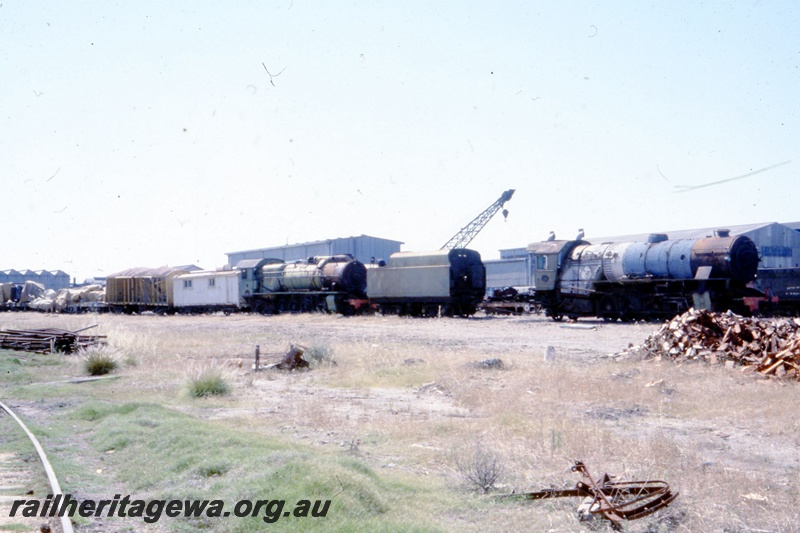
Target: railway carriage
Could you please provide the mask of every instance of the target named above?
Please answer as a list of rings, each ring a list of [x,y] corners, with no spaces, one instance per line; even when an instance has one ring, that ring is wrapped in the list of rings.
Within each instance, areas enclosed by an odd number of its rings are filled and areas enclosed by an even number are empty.
[[[182,313],[205,313],[218,311],[229,312],[240,310],[245,304],[240,293],[240,272],[232,270],[220,270],[216,271],[199,271],[176,276],[172,279],[175,311]]]

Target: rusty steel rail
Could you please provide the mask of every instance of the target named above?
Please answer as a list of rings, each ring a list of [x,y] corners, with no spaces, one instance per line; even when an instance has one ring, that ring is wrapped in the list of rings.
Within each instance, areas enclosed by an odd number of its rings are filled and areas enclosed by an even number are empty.
[[[9,414],[17,423],[29,438],[37,452],[45,470],[53,495],[63,494],[56,476],[55,472],[50,463],[40,443],[19,417],[6,405],[0,401],[0,408]],[[63,533],[73,533],[73,529],[70,517],[66,515],[60,517],[60,520]]]
[[[621,530],[622,520],[634,520],[651,514],[667,506],[677,498],[678,492],[673,493],[665,481],[658,480],[613,482],[612,477],[605,473],[597,482],[591,475],[583,462],[577,460],[571,470],[580,473],[582,478],[573,489],[548,489],[532,492],[502,495],[502,498],[519,498],[530,500],[563,497],[583,497],[584,501],[579,509],[579,519],[585,519],[591,516],[597,516],[609,520],[614,529]]]

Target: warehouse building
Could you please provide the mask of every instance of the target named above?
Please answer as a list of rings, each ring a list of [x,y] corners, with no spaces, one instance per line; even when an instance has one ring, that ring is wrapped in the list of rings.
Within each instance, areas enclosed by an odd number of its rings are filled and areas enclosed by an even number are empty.
[[[245,259],[277,258],[287,262],[307,259],[314,256],[330,256],[344,254],[349,254],[365,264],[387,259],[392,253],[399,252],[403,242],[364,235],[331,239],[273,247],[227,253],[229,265],[235,265]]]
[[[495,289],[509,287],[527,287],[532,286],[530,279],[530,261],[529,256],[526,251],[523,256],[504,259],[483,259],[487,275],[487,291],[491,291]]]
[[[41,284],[47,289],[51,289],[57,291],[61,289],[70,287],[70,278],[68,274],[60,270],[51,271],[45,270],[25,270],[19,271],[14,269],[0,270],[0,283],[11,283],[21,285],[28,281],[32,281]]]
[[[757,246],[761,260],[758,271],[781,268],[800,268],[800,222],[774,223],[755,224],[659,232],[667,235],[669,240],[696,239],[713,236],[718,229],[728,229],[732,236],[744,235],[752,239]],[[499,251],[502,257],[498,260],[485,260],[487,272],[487,290],[511,286],[518,287],[533,287],[529,257],[526,248],[514,248]],[[650,234],[635,234],[631,235],[609,237],[585,238],[589,243],[596,244],[615,242],[646,242]]]

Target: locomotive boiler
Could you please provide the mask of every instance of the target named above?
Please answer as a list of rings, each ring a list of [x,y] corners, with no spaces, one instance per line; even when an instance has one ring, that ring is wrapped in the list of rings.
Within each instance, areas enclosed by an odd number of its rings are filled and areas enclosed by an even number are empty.
[[[715,236],[699,239],[669,240],[665,234],[654,234],[645,242],[632,242],[592,244],[583,240],[563,241],[555,240],[529,244],[528,251],[531,255],[536,300],[548,315],[558,320],[564,317],[598,316],[607,320],[669,317],[682,312],[691,307],[718,310],[732,309],[738,312],[746,312],[743,301],[746,296],[756,292],[746,286],[755,278],[759,260],[758,250],[752,240],[745,236],[730,236],[726,230],[718,230]]]

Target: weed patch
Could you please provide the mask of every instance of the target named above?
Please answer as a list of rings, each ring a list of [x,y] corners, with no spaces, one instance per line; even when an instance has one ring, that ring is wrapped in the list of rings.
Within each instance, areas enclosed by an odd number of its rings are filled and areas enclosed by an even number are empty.
[[[455,469],[464,485],[469,489],[485,494],[493,490],[503,473],[504,466],[502,461],[496,453],[488,448],[481,442],[477,442],[472,446],[452,454]]]
[[[117,369],[118,364],[115,358],[110,354],[103,350],[100,349],[96,350],[92,350],[84,353],[85,360],[84,365],[86,373],[93,376],[99,376],[108,374]]]
[[[199,398],[210,396],[221,396],[230,393],[230,387],[219,369],[214,368],[210,368],[201,372],[189,380],[189,392],[192,397]]]

